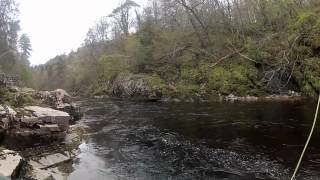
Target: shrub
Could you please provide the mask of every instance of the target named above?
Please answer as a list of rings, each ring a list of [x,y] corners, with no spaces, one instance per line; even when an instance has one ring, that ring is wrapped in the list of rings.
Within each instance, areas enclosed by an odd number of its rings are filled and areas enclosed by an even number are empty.
[[[213,69],[208,72],[208,78],[207,91],[213,93],[230,94],[243,95],[250,94],[254,95],[257,93],[252,90],[260,88],[258,84],[259,80],[258,79],[258,72],[253,66],[246,63],[245,65],[241,63],[233,63],[229,65],[229,68],[217,67]]]

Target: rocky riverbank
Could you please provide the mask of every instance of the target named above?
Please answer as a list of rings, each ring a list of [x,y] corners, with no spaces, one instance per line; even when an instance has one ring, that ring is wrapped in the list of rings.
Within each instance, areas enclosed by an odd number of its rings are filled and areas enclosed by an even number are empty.
[[[209,90],[205,85],[192,89],[187,87],[171,84],[167,84],[161,79],[157,76],[137,75],[125,73],[118,75],[116,79],[106,87],[102,89],[97,88],[98,90],[97,92],[93,93],[95,98],[99,99],[104,98],[118,98],[128,100],[150,101],[171,102],[195,102],[222,101],[233,102],[237,101],[244,102],[267,101],[296,101],[302,100],[308,98],[302,93],[293,91],[288,89],[284,90],[280,93],[268,93],[266,92],[246,94],[244,95],[230,92],[228,93],[222,93],[218,91],[217,92]]]
[[[67,162],[71,162],[77,153],[77,148],[81,141],[80,135],[83,130],[81,126],[73,125],[81,116],[80,109],[76,104],[72,102],[72,97],[65,91],[61,89],[49,92],[37,91],[27,88],[9,87],[4,90],[10,92],[11,97],[16,98],[10,102],[16,101],[21,97],[28,97],[32,98],[32,103],[20,104],[14,107],[9,106],[8,103],[0,104],[0,127],[1,141],[3,149],[0,154],[1,159],[0,164],[0,176],[15,179],[20,178],[37,179],[62,179],[66,174],[59,167],[64,166]],[[0,97],[3,99],[9,99],[6,97]],[[7,169],[6,164],[10,164]]]

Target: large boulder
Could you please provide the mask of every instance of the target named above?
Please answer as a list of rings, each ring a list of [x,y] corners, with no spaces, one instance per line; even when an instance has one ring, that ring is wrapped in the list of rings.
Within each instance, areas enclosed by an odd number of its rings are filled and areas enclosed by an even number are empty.
[[[17,112],[10,107],[5,105],[0,105],[0,128],[3,129],[9,129],[12,124],[11,123],[14,119],[17,114]]]
[[[8,150],[2,150],[0,153],[0,178],[1,180],[1,176],[5,177],[9,179],[15,179],[18,174],[22,164],[23,160],[23,158],[16,152]]]
[[[51,108],[47,108],[36,106],[26,106],[28,107],[24,107],[24,110],[31,113],[33,117],[35,117],[42,121],[43,123],[48,124],[57,124],[61,130],[67,130],[69,126],[69,122],[71,119],[71,118],[69,114],[65,112],[56,110]]]
[[[130,98],[148,100],[160,100],[162,96],[162,94],[160,90],[150,82],[151,77],[150,79],[147,75],[124,73],[120,74],[119,74],[112,84],[111,90],[113,95],[118,97],[125,98]]]
[[[35,96],[36,98],[41,100],[43,103],[48,105],[57,110],[66,112],[70,115],[72,120],[75,121],[80,119],[82,115],[80,111],[80,109],[76,104],[72,102],[72,98],[65,90],[61,89],[56,89],[58,90],[50,91],[40,91],[35,94]]]
[[[77,104],[73,103],[69,104],[68,103],[64,103],[64,104],[59,105],[61,106],[56,107],[56,109],[61,111],[66,112],[71,116],[71,120],[74,121],[75,121],[79,120],[82,116],[82,114],[80,108]]]
[[[61,89],[56,89],[58,90],[50,91],[40,91],[35,94],[35,97],[42,100],[43,101],[47,104],[56,108],[60,106],[62,106],[67,103],[71,103],[71,97],[65,90]]]
[[[71,102],[71,97],[65,90],[61,89],[58,89],[56,90],[52,92],[51,92],[55,98],[55,107],[57,108],[64,107],[66,103],[67,104],[70,104]]]

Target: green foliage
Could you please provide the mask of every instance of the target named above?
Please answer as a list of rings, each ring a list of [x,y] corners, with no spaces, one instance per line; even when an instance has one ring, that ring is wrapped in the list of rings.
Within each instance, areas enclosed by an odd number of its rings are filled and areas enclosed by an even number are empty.
[[[185,83],[188,84],[195,84],[200,82],[203,77],[203,75],[200,69],[196,68],[188,67],[187,68],[183,68],[181,71],[180,79]]]
[[[307,94],[313,96],[317,94],[315,93],[319,93],[320,89],[320,71],[319,73],[320,65],[320,58],[313,58],[305,60],[305,65],[301,72],[295,72],[294,77],[295,75],[296,80],[301,88],[302,91]]]
[[[253,67],[247,64],[246,65],[238,63],[231,63],[229,68],[219,67],[214,68],[208,72],[208,78],[207,91],[215,94],[220,93],[226,95],[230,94],[243,95],[256,95],[253,90],[255,90],[260,87],[256,84],[258,81],[258,74],[257,70]]]
[[[175,96],[178,96],[176,97],[184,99],[196,97],[196,95],[200,90],[200,86],[196,84],[192,84],[178,83],[176,87],[177,91],[176,90]]]
[[[0,104],[13,104],[14,96],[14,94],[10,92],[7,88],[0,88]]]
[[[14,104],[13,105],[13,106],[18,107],[23,107],[23,106],[32,104],[36,101],[29,95],[21,95],[17,96],[17,98]]]
[[[319,48],[320,46],[320,18],[316,13],[311,10],[307,10],[299,13],[297,17],[293,20],[292,21],[290,26],[291,30],[297,34],[302,36],[301,39],[305,44],[310,46],[315,49]]]
[[[160,78],[157,74],[152,74],[154,75],[148,75],[144,76],[144,80],[146,80],[146,81],[153,90],[155,90],[166,91],[167,87],[167,86],[164,81],[164,80]]]
[[[252,39],[248,38],[246,44],[244,46],[247,50],[249,57],[261,63],[271,61],[273,59],[273,55],[269,53],[267,49],[263,47],[260,46],[258,42],[253,41]]]
[[[125,72],[129,70],[129,62],[128,58],[122,55],[112,55],[108,56],[103,56],[98,60],[99,74],[100,78],[101,78],[107,81],[111,81],[121,72]]]

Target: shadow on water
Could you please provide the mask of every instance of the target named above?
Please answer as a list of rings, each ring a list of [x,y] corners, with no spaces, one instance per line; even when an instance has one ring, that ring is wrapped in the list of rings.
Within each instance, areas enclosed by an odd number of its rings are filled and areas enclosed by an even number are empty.
[[[80,147],[81,152],[74,166],[75,171],[70,175],[69,179],[158,179],[224,179],[239,180],[262,179],[288,179],[308,134],[314,112],[314,103],[232,103],[189,104],[185,103],[170,104],[93,100],[85,100],[81,102],[86,112],[82,122],[89,126],[91,130],[86,136],[86,140]],[[315,133],[309,150],[303,163],[303,167],[299,179],[319,179],[320,175],[320,143],[320,130]]]

